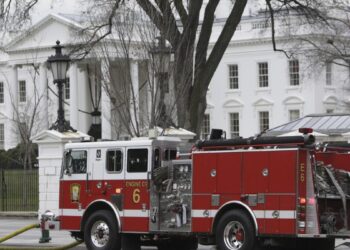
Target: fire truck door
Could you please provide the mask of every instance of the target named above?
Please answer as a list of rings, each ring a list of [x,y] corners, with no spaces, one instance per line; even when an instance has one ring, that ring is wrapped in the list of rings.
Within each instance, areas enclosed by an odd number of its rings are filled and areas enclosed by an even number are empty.
[[[122,209],[121,200],[122,180],[124,179],[123,164],[123,160],[124,150],[122,147],[118,148],[112,147],[107,149],[103,148],[101,149],[91,150],[91,154],[94,158],[90,161],[92,162],[91,177],[88,181],[89,181],[89,185],[90,191],[93,195],[94,199],[104,199],[111,200],[118,208],[120,210]]]
[[[264,232],[265,228],[265,195],[268,191],[269,185],[269,166],[270,156],[267,152],[261,151],[249,151],[243,153],[243,166],[242,170],[243,174],[242,187],[242,200],[253,210],[256,215],[258,222],[259,232]]]
[[[86,182],[87,172],[88,171],[87,166],[88,153],[87,150],[82,150],[78,149],[76,150],[68,150],[64,152],[63,167],[61,176],[60,189],[60,202],[59,206],[62,210],[61,223],[61,228],[69,230],[74,230],[78,229],[75,223],[71,223],[79,219],[81,209],[86,202],[87,196]]]
[[[146,147],[140,148],[126,148],[126,165],[125,178],[123,190],[124,198],[124,206],[123,211],[124,213],[122,231],[125,232],[148,232],[149,228],[149,191],[148,184],[149,186],[148,173],[151,168],[151,149]]]

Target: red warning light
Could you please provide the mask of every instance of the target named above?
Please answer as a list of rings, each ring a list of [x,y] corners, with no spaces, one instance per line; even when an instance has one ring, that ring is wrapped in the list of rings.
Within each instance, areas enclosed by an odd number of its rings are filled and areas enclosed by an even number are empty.
[[[313,131],[313,129],[311,128],[299,128],[299,132],[303,134],[311,134]]]

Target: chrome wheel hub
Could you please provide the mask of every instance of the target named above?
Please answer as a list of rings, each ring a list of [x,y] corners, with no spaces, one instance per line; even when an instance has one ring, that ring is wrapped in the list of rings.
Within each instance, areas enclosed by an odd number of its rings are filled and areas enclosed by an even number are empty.
[[[97,247],[103,247],[108,243],[109,239],[109,228],[106,222],[104,221],[96,221],[93,225],[91,229],[91,240],[93,244]]]
[[[245,232],[243,227],[241,223],[237,221],[231,221],[231,222],[227,224],[224,230],[224,242],[227,248],[231,250],[235,250],[240,249],[243,245],[245,241]]]

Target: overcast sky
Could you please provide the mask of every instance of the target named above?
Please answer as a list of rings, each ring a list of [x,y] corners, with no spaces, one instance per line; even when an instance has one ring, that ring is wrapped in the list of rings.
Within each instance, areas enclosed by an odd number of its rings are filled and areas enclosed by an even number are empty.
[[[78,0],[40,0],[33,10],[32,15],[32,23],[34,24],[47,15],[51,13],[78,13],[83,10],[84,4],[81,3],[84,1]]]
[[[87,0],[39,0],[38,4],[35,7],[32,13],[32,22],[33,24],[37,22],[44,17],[50,13],[65,13],[70,14],[75,13],[79,13],[80,11],[84,11],[84,7],[86,7]],[[216,16],[217,18],[228,16],[230,9],[231,11],[232,1],[230,0],[222,0],[220,4],[217,9]],[[245,10],[244,15],[248,15],[252,10],[257,9],[257,3],[259,0],[249,1],[248,4],[249,5]]]

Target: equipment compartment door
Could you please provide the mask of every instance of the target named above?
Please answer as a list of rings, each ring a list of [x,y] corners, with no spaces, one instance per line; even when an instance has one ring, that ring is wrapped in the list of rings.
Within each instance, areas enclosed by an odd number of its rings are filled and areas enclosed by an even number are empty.
[[[217,154],[213,153],[208,153],[197,153],[193,154],[193,194],[209,194],[216,193],[216,186],[217,178],[216,180],[217,172]]]
[[[294,234],[296,226],[295,218],[296,204],[296,184],[297,150],[284,150],[282,151],[273,151],[269,153],[270,157],[269,172],[269,184],[268,191],[265,196],[265,220],[266,234]]]
[[[125,232],[148,232],[149,228],[149,191],[148,186],[149,182],[148,177],[148,172],[150,171],[151,155],[149,148],[126,148],[126,163],[125,180],[123,189],[124,199],[124,213],[122,231]]]
[[[243,194],[252,194],[265,193],[268,191],[269,183],[268,179],[269,167],[269,154],[265,152],[247,152],[243,154],[243,165],[244,163],[243,171]]]
[[[262,233],[265,231],[265,208],[264,195],[268,192],[269,184],[269,153],[262,151],[254,151],[250,152],[243,152],[243,166],[242,170],[243,174],[242,189],[242,198],[247,205],[253,210],[256,216],[258,222],[259,232]]]

